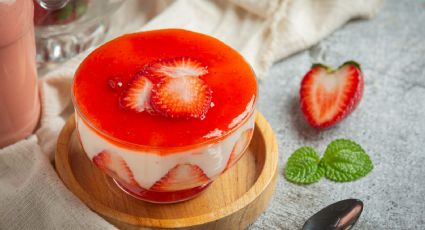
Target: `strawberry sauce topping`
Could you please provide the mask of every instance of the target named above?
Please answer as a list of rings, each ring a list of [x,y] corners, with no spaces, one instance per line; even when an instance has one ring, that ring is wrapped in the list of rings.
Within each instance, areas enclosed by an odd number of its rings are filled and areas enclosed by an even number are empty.
[[[74,83],[74,96],[80,112],[92,125],[108,135],[120,140],[136,144],[157,147],[178,147],[196,144],[207,140],[208,133],[217,130],[224,134],[230,130],[229,126],[235,118],[244,113],[252,98],[256,98],[257,87],[255,77],[251,68],[238,53],[217,39],[202,34],[176,29],[166,29],[125,35],[109,42],[92,52],[82,63],[76,73]]]

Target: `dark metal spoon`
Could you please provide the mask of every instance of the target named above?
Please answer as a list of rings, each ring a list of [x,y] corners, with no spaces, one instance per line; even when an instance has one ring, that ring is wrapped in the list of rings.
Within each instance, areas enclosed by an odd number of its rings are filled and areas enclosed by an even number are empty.
[[[324,208],[309,218],[305,223],[302,230],[347,230],[352,228],[360,216],[362,212],[363,208],[363,202],[357,199],[347,199],[332,204]]]

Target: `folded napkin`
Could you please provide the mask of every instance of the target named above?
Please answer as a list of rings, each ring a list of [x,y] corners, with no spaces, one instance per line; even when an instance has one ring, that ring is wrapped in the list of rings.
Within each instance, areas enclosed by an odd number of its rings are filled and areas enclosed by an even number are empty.
[[[123,8],[113,15],[111,37],[132,31],[171,27],[184,28],[212,35],[227,43],[239,51],[253,67],[261,80],[273,62],[301,50],[309,47],[351,19],[356,18],[368,18],[375,15],[383,0],[262,0],[239,0],[191,1],[187,0],[165,1],[145,0],[141,5],[139,1],[125,1]],[[70,95],[72,76],[77,66],[89,52],[85,52],[45,76],[41,76],[40,85],[42,108],[41,125],[34,135],[13,145],[0,149],[0,229],[116,229],[114,227],[90,210],[62,184],[52,166],[58,133],[73,110]],[[158,12],[159,8],[165,10]]]

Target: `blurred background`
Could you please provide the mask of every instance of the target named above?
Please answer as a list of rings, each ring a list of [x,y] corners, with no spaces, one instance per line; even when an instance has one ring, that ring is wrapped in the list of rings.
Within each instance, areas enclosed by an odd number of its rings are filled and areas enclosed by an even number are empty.
[[[161,11],[168,5],[174,1],[170,0],[144,0],[142,1],[134,0],[64,0],[60,1],[50,0],[34,0],[34,20],[36,40],[37,68],[40,76],[68,60],[78,54],[90,48],[98,45],[110,39],[126,32],[135,31],[138,29],[156,14]]]

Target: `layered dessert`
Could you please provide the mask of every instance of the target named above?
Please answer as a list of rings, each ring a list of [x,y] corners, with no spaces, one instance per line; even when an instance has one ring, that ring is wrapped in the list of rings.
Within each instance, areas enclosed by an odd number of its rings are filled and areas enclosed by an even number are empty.
[[[191,198],[206,188],[216,178],[238,160],[248,145],[253,134],[255,105],[257,97],[257,83],[253,71],[240,54],[220,41],[209,36],[184,30],[174,29],[168,29],[136,33],[122,36],[107,43],[95,50],[82,62],[75,75],[73,87],[73,100],[76,112],[76,119],[79,138],[86,154],[96,166],[110,175],[123,190],[137,198],[151,202],[166,203],[182,201]]]

